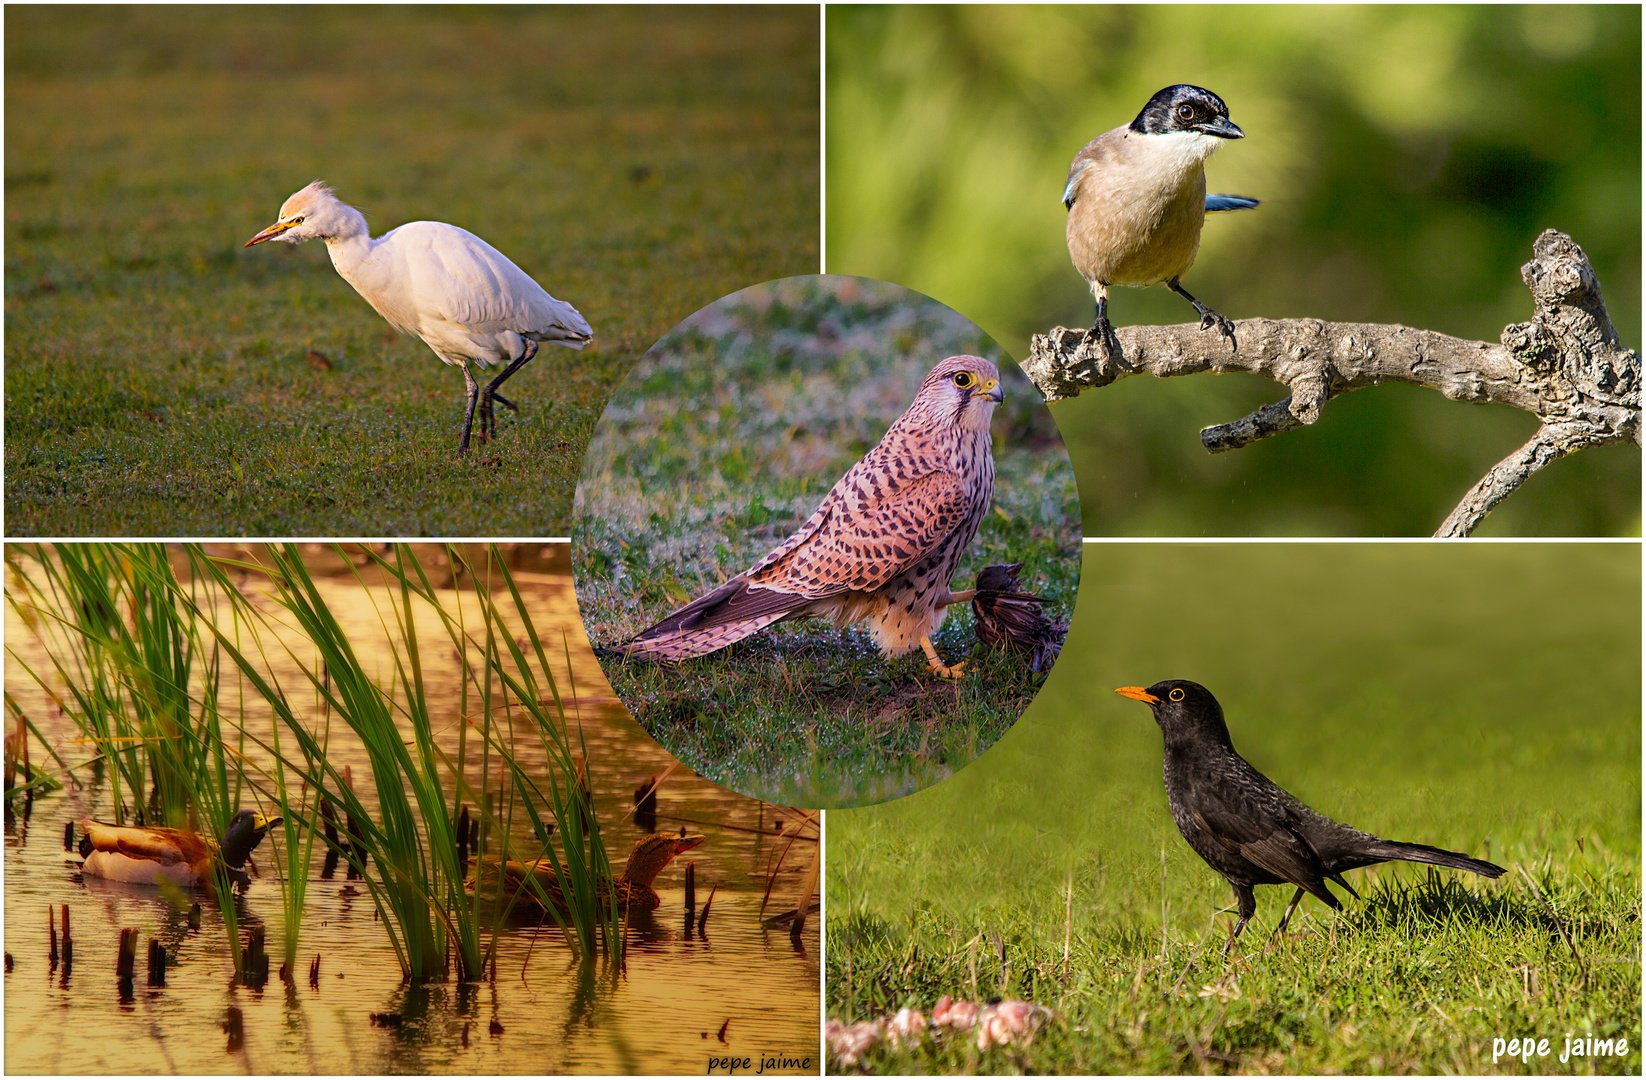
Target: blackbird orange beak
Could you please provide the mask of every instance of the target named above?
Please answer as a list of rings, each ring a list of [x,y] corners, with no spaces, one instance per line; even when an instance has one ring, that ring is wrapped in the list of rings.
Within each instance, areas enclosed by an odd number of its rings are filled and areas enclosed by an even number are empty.
[[[1118,687],[1114,692],[1122,696],[1151,704],[1158,703],[1161,699],[1148,693],[1144,688],[1138,687]]]

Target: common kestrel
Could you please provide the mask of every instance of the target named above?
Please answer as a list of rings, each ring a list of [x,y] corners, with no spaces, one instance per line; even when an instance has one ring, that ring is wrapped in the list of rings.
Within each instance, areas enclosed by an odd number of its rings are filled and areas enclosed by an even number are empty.
[[[974,355],[945,358],[927,374],[914,400],[873,449],[845,473],[799,530],[748,570],[692,602],[618,646],[630,655],[678,660],[712,653],[779,621],[810,616],[831,618],[839,628],[864,620],[884,654],[897,657],[921,647],[932,670],[946,679],[958,676],[963,665],[945,666],[930,639],[951,604],[968,602],[972,592],[950,593],[949,583],[991,502],[994,476],[989,419],[1003,395],[996,365]]]

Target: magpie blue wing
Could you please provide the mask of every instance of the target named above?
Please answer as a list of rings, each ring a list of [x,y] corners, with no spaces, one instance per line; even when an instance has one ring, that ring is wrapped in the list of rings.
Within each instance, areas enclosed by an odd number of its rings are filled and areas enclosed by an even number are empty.
[[[1063,195],[1063,203],[1066,209],[1071,208],[1075,198],[1076,188],[1081,175],[1091,162],[1082,155],[1077,157],[1072,165]]]

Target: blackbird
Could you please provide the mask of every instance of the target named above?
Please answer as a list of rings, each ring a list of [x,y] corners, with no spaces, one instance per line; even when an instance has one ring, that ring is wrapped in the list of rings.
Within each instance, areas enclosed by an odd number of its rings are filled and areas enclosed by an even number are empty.
[[[1122,687],[1114,692],[1149,704],[1165,738],[1164,779],[1172,816],[1184,838],[1200,857],[1226,878],[1236,893],[1239,917],[1225,950],[1230,948],[1256,910],[1253,886],[1290,883],[1298,887],[1275,932],[1280,934],[1306,891],[1335,910],[1342,906],[1326,885],[1327,878],[1360,897],[1339,875],[1344,871],[1395,859],[1461,869],[1495,879],[1506,872],[1504,868],[1469,856],[1425,845],[1384,840],[1335,821],[1310,808],[1256,770],[1234,750],[1220,704],[1206,688],[1189,680],[1166,680],[1146,688]]]

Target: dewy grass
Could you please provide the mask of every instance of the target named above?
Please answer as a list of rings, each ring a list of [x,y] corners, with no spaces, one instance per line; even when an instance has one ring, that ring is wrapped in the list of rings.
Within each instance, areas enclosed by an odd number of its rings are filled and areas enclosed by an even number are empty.
[[[1558,1053],[1562,1032],[1628,1039],[1625,1057],[1558,1064],[1554,1056],[1530,1063],[1537,1072],[1639,1072],[1638,870],[1627,860],[1592,848],[1553,870],[1547,908],[1522,881],[1480,888],[1440,872],[1386,871],[1341,915],[1316,907],[1281,940],[1268,938],[1278,911],[1263,910],[1257,938],[1223,956],[1229,916],[1208,903],[1197,932],[1163,932],[1134,915],[1121,921],[1077,898],[1073,914],[1051,887],[1033,897],[1002,896],[965,918],[928,906],[890,917],[872,913],[854,897],[850,914],[830,917],[830,1015],[887,1016],[905,1004],[926,1010],[944,993],[981,1001],[996,995],[1047,1003],[1058,1017],[1028,1045],[979,1051],[971,1039],[956,1037],[910,1047],[880,1046],[862,1066],[871,1073],[1175,1073],[1211,1069],[1239,1072],[1433,1072],[1475,1074],[1503,1071],[1491,1057],[1494,1037],[1531,1032],[1551,1036]],[[1096,872],[1075,877],[1074,896],[1091,896]]]

